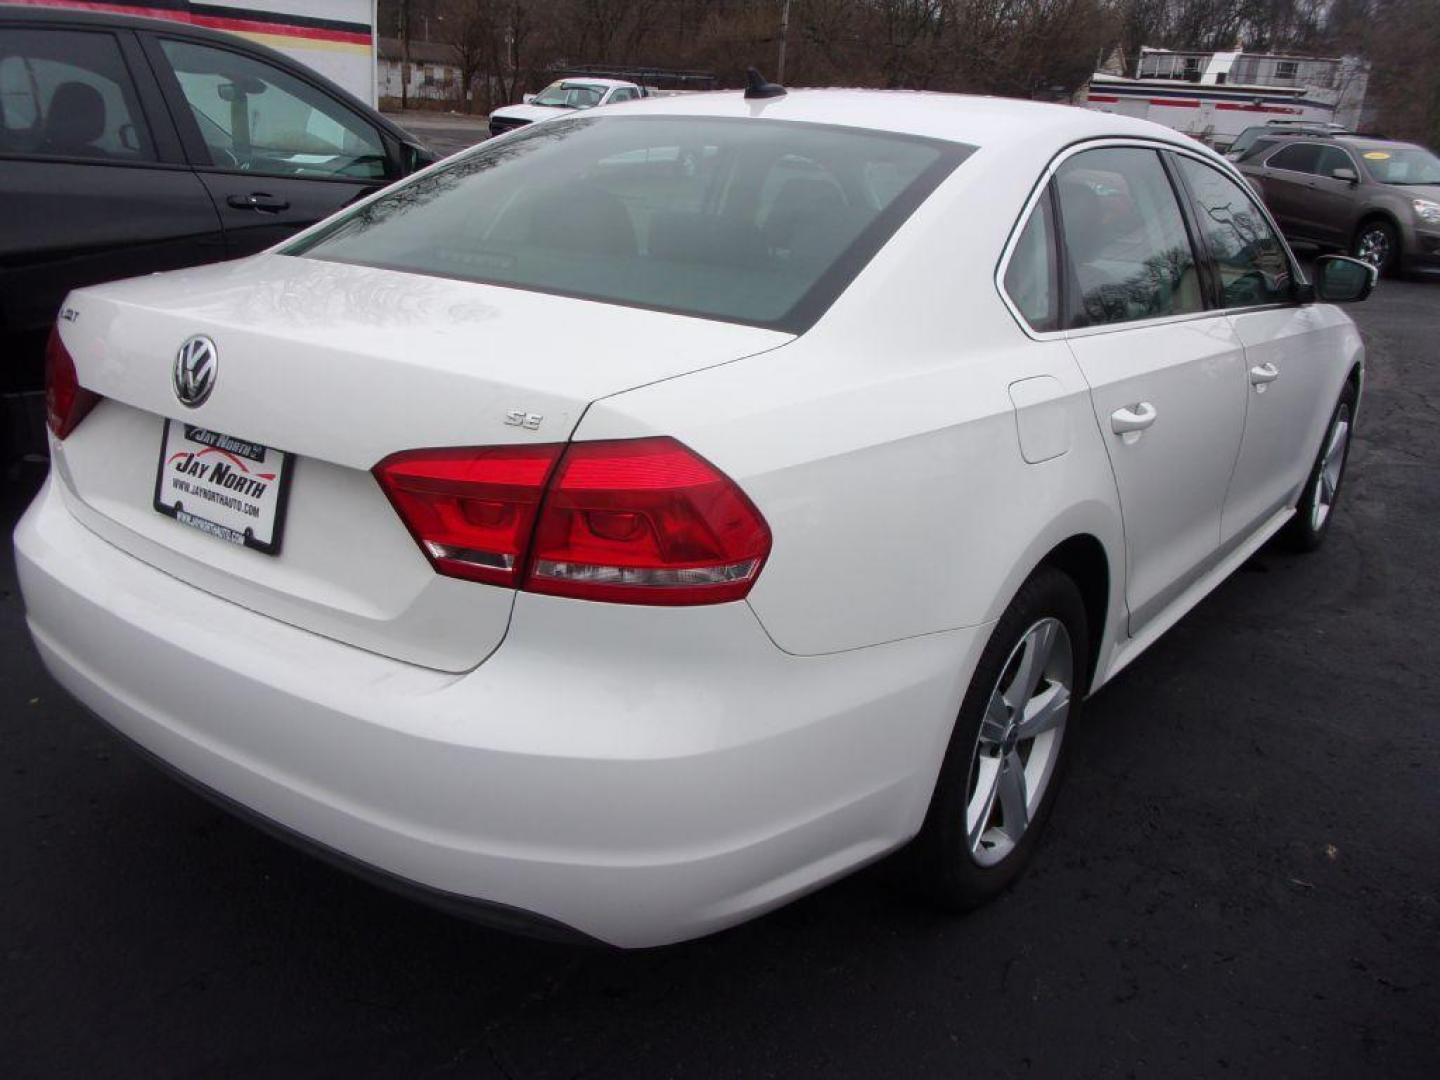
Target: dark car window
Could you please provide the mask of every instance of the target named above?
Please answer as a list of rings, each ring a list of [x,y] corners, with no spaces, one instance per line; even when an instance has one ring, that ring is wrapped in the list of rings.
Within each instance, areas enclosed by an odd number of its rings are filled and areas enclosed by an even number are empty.
[[[1037,331],[1052,331],[1060,327],[1060,297],[1058,267],[1055,249],[1051,199],[1048,190],[1034,208],[1012,254],[1004,276],[1005,291],[1026,322]]]
[[[1285,147],[1273,155],[1266,161],[1266,165],[1271,168],[1312,174],[1317,173],[1322,146],[1314,143],[1297,143]]]
[[[1355,166],[1348,153],[1336,146],[1321,146],[1316,170],[1321,176],[1332,177],[1335,169],[1348,169],[1355,172]]]
[[[167,39],[161,43],[215,166],[265,174],[356,179],[384,179],[388,165],[382,138],[372,126],[319,90],[280,69],[246,55],[185,40]]]
[[[1217,170],[1188,157],[1177,156],[1180,169],[1192,194],[1200,232],[1218,268],[1224,307],[1235,308],[1288,301],[1292,296],[1292,281],[1289,260],[1281,243],[1255,202],[1235,183]]]
[[[0,152],[35,157],[76,157],[128,162],[155,161],[153,144],[140,109],[131,77],[114,36],[110,33],[52,29],[0,28]]]
[[[1278,137],[1267,137],[1258,139],[1249,145],[1237,159],[1237,163],[1243,163],[1252,161],[1262,156],[1284,140]]]
[[[1205,308],[1193,251],[1173,188],[1155,151],[1135,148],[1094,149],[1074,155],[1061,166],[1054,181],[1059,197],[1067,267],[1074,283],[1069,320],[1071,326],[1107,324],[1196,312]]]
[[[816,319],[931,190],[972,150],[963,145],[867,130],[759,119],[625,116],[623,111],[612,116],[568,117],[535,125],[502,141],[483,145],[349,213],[287,253],[581,297],[790,330],[801,330]],[[889,171],[893,184],[871,183],[876,170]]]

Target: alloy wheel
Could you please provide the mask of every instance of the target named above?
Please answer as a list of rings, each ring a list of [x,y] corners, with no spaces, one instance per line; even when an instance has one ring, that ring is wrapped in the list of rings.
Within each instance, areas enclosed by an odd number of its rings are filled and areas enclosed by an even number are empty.
[[[1389,234],[1384,228],[1370,228],[1360,236],[1356,246],[1356,256],[1381,270],[1389,263],[1391,251],[1391,242]]]
[[[1003,860],[1021,841],[1044,797],[1054,773],[1073,694],[1073,646],[1064,623],[1048,616],[1031,626],[1012,650],[988,702],[972,758],[965,810],[966,834],[971,855],[979,866],[991,866]]]
[[[1341,404],[1327,438],[1311,499],[1311,529],[1317,532],[1322,528],[1330,513],[1338,491],[1350,435],[1350,406]]]

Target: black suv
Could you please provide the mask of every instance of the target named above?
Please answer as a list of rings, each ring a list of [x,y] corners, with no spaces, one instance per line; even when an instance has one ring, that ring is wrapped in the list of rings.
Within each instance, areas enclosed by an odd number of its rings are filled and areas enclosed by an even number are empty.
[[[0,391],[30,390],[40,385],[43,338],[68,290],[96,282],[246,255],[271,245],[435,158],[413,137],[319,74],[270,49],[238,37],[176,22],[60,9],[0,6]]]

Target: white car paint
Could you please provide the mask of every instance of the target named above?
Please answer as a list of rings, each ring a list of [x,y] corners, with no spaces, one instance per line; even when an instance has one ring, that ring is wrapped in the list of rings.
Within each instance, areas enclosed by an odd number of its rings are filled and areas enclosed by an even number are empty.
[[[526,102],[502,107],[491,112],[490,120],[522,121],[528,124],[573,114],[576,110],[559,107],[541,106]],[[642,96],[646,93],[639,85],[629,81],[601,78],[580,77],[558,80],[568,85],[588,87],[601,91],[602,96],[593,108],[616,102],[617,91],[628,89]]]
[[[625,114],[749,117],[909,132],[979,147],[912,214],[812,327],[800,334],[279,254],[81,291],[66,302],[80,317],[58,328],[85,385],[106,398],[64,442],[52,438],[53,474],[17,529],[16,550],[31,632],[57,681],[118,730],[208,788],[349,858],[434,890],[523,909],[621,946],[655,945],[709,933],[779,905],[907,842],[922,825],[957,710],[993,625],[1046,554],[1076,537],[1098,546],[1109,569],[1104,624],[1092,628],[1096,688],[1179,618],[1289,517],[1338,392],[1364,354],[1349,319],[1327,305],[1286,306],[1050,333],[1031,332],[1000,288],[1005,266],[1046,172],[1076,144],[1139,143],[1220,160],[1172,131],[1138,121],[1061,107],[944,95],[810,91],[758,104],[724,93],[636,102]],[[700,607],[641,607],[538,595],[434,575],[367,471],[388,453],[420,447],[649,437],[675,437],[734,479],[768,522],[774,546],[746,600]],[[169,386],[174,348],[195,331],[215,337],[226,363],[197,422],[296,452],[295,520],[278,559],[227,546],[149,510],[160,416],[186,419]],[[1111,412],[1143,401],[1156,406],[1156,423],[1132,440],[1110,430]],[[1285,372],[1261,397],[1245,376],[1258,357]],[[504,422],[515,410],[544,416],[540,431]]]

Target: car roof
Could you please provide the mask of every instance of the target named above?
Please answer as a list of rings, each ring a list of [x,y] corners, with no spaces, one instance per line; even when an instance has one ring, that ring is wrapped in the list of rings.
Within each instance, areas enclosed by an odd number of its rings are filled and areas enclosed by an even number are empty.
[[[41,24],[96,26],[178,34],[234,47],[238,45],[283,67],[301,68],[311,77],[325,83],[328,90],[366,113],[367,119],[403,141],[413,140],[413,136],[327,77],[293,58],[249,38],[176,20],[80,9],[49,4],[21,5],[0,3],[0,19]]]
[[[1387,149],[1424,149],[1418,144],[1396,140],[1387,139],[1371,136],[1338,136],[1334,141],[1361,151]]]
[[[630,81],[601,77],[579,76],[565,76],[553,81],[568,85],[571,84],[600,87],[627,87],[637,85]]]
[[[1071,106],[1012,99],[922,91],[843,89],[794,89],[782,97],[747,100],[739,90],[695,93],[670,97],[647,98],[627,104],[624,116],[663,115],[691,117],[737,117],[762,116],[768,119],[825,124],[900,133],[983,147],[993,147],[1044,140],[1058,146],[1094,138],[1130,137],[1164,141],[1179,146],[1204,150],[1201,144],[1173,129],[1148,121]]]

